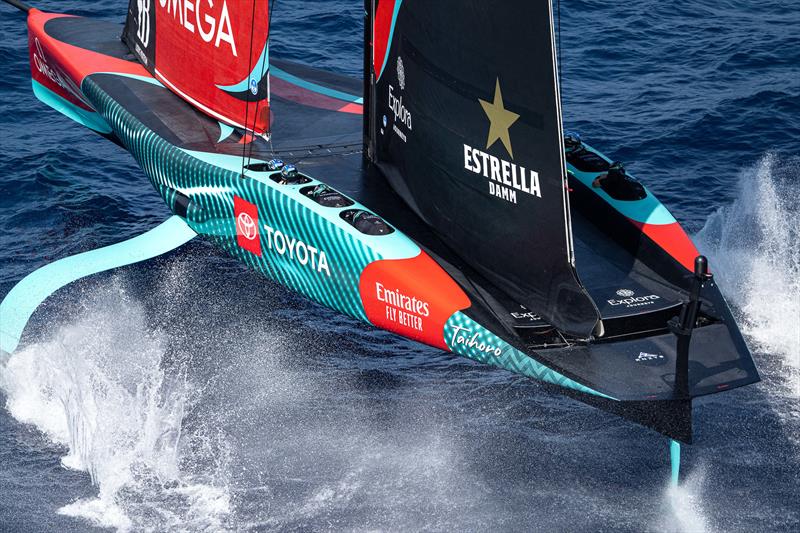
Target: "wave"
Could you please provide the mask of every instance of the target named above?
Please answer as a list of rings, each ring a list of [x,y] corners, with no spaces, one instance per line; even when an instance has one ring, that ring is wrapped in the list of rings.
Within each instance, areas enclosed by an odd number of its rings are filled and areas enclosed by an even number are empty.
[[[96,291],[84,305],[87,311],[56,330],[49,340],[28,346],[12,355],[0,369],[0,385],[7,399],[6,408],[17,421],[34,425],[55,443],[67,448],[61,462],[64,467],[87,472],[98,489],[98,497],[78,500],[57,510],[61,514],[83,518],[95,525],[121,530],[166,529],[178,526],[193,529],[221,529],[231,506],[226,484],[226,440],[207,427],[192,428],[185,423],[198,392],[187,380],[183,363],[165,360],[165,339],[148,329],[142,307],[128,300],[124,289],[117,281],[112,287]]]

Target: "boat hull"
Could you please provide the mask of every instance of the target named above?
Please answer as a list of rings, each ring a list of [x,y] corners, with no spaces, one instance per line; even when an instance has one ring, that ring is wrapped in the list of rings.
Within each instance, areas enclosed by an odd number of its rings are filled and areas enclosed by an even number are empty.
[[[687,395],[675,393],[675,337],[663,328],[584,344],[561,336],[532,313],[513,308],[500,294],[437,240],[360,157],[361,102],[355,91],[361,84],[295,65],[276,63],[273,101],[274,129],[286,131],[276,148],[197,112],[166,89],[130,57],[119,41],[117,25],[32,10],[28,17],[32,72],[36,96],[61,112],[124,147],[132,154],[172,212],[182,217],[192,229],[247,266],[325,306],[399,335],[554,385],[572,397],[630,419],[684,442],[691,441],[691,398],[758,381],[758,374],[721,294],[711,283],[704,290],[707,306],[715,310],[715,321],[695,334],[704,351],[694,356],[698,367]],[[625,213],[629,230],[640,230],[635,237],[663,255],[678,289],[692,276],[686,267],[688,239],[680,228],[665,240],[662,233],[644,230],[654,219],[638,217],[636,210]],[[264,171],[266,161],[275,155],[302,162],[303,184],[282,184],[277,172]],[[381,235],[364,234],[347,220],[347,211],[363,210],[384,217],[391,231]],[[346,207],[325,207],[309,195],[309,189],[324,183],[349,196]],[[580,185],[591,177],[574,170]],[[659,201],[649,212],[665,210]]]

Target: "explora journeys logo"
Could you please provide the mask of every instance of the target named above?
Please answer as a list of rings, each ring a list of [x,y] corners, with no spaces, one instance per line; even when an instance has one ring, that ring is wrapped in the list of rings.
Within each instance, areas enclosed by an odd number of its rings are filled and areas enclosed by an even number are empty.
[[[642,296],[635,296],[635,291],[628,289],[618,289],[615,294],[623,298],[621,299],[608,299],[607,302],[612,306],[624,305],[629,308],[632,307],[644,306],[652,304],[655,300],[659,300],[660,296],[653,294]]]
[[[542,316],[532,312],[528,311],[526,312],[511,312],[510,315],[514,318],[518,320],[526,319],[532,321],[537,321],[542,320]]]
[[[399,121],[405,125],[410,130],[412,130],[412,114],[403,104],[403,99],[402,95],[398,98],[393,95],[394,88],[390,83],[388,92],[389,98],[389,106],[393,113],[395,122]]]
[[[661,360],[665,358],[662,354],[655,354],[644,352],[640,352],[638,356],[635,359],[636,362],[648,362]]]
[[[395,88],[392,84],[388,84],[388,100],[389,106],[394,118],[392,126],[392,130],[403,142],[407,142],[406,132],[397,125],[399,123],[406,128],[409,132],[413,130],[412,121],[412,114],[403,102],[403,95],[396,96],[395,92]],[[402,57],[398,56],[396,64],[396,70],[398,83],[401,91],[405,90],[406,84],[406,74],[403,62]],[[385,115],[384,116],[384,128],[386,126]]]
[[[398,82],[402,91],[405,89],[405,71],[403,61],[401,56],[398,56],[396,67],[397,69]]]

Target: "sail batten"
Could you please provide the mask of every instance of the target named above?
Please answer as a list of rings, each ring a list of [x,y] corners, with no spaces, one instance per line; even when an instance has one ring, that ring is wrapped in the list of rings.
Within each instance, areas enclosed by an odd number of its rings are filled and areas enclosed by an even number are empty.
[[[130,0],[123,39],[136,57],[159,81],[194,107],[220,121],[263,135],[269,133],[269,9],[267,0]]]

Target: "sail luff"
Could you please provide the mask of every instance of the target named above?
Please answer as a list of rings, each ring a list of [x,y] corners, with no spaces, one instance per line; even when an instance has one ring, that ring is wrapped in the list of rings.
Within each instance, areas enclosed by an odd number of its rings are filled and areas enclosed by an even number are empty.
[[[558,119],[557,124],[558,130],[560,165],[562,172],[561,178],[563,183],[562,192],[564,211],[566,240],[568,248],[570,264],[574,267],[575,263],[575,258],[571,219],[570,212],[570,204],[568,192],[568,181],[566,175],[566,169],[565,150],[563,130],[563,120],[559,69],[560,69],[558,49],[558,44],[555,36],[552,3],[548,0],[551,34],[551,40],[553,72],[553,77],[555,85],[556,102]]]

